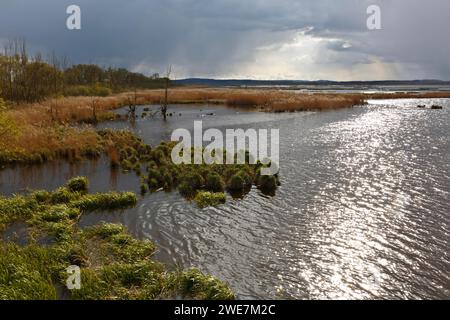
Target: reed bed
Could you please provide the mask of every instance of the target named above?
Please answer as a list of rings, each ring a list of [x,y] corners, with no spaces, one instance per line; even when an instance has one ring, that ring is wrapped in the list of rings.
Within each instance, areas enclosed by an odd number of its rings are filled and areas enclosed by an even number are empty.
[[[208,88],[174,88],[169,91],[168,98],[169,104],[196,104],[200,103],[223,104],[233,107],[250,108],[262,108],[267,111],[282,111],[285,107],[286,111],[305,110],[315,110],[348,107],[364,103],[364,96],[355,94],[318,94],[299,93],[279,90]],[[127,92],[107,97],[69,97],[47,100],[41,103],[21,105],[14,106],[11,112],[17,120],[22,123],[47,124],[55,121],[64,122],[91,122],[95,111],[98,118],[112,110],[131,104],[143,105],[148,104],[160,104],[164,99],[164,90],[144,90],[136,92]]]
[[[198,88],[179,88],[169,89],[168,100],[169,104],[190,104],[207,103],[224,104],[231,107],[262,109],[277,112],[286,111],[323,110],[349,107],[364,104],[366,99],[430,98],[450,98],[450,92],[438,92],[416,93],[411,92],[360,94],[336,93],[331,94],[319,93],[301,93],[284,90],[262,89]],[[31,124],[35,126],[46,126],[55,122],[64,123],[89,123],[95,121],[101,121],[113,117],[111,111],[118,108],[132,104],[142,105],[149,104],[160,104],[164,99],[164,90],[158,89],[154,90],[144,90],[136,92],[126,92],[106,97],[68,97],[47,100],[40,103],[16,105],[12,106],[7,113],[19,124]]]
[[[224,104],[231,107],[236,107],[254,109],[261,109],[265,111],[279,112],[286,111],[290,112],[294,111],[332,109],[349,107],[364,104],[364,96],[357,94],[313,94],[276,90],[250,89],[224,89],[202,88],[178,88],[169,91],[169,103],[175,104],[180,103],[213,103]],[[158,103],[163,97],[163,90],[151,90],[138,93],[138,101],[146,103]]]
[[[79,159],[85,156],[98,156],[103,149],[102,142],[97,133],[91,128],[78,128],[65,125],[57,125],[46,127],[36,127],[32,125],[24,124],[19,124],[17,134],[7,140],[3,141],[0,150],[0,164],[27,163],[40,163],[59,158],[64,158],[70,161]]]
[[[55,99],[49,99],[39,103],[29,104],[10,105],[7,110],[0,110],[0,132],[2,136],[0,143],[0,164],[20,162],[24,160],[31,162],[39,162],[58,157],[65,157],[71,159],[75,159],[85,155],[95,155],[105,150],[93,128],[83,124],[90,124],[118,117],[111,110],[130,105],[160,104],[164,101],[165,91],[161,89],[153,89],[134,92],[125,92],[111,96],[103,97],[66,97]],[[266,89],[242,89],[222,88],[178,87],[169,89],[168,104],[196,104],[200,103],[219,104],[234,107],[271,112],[289,112],[315,110],[328,110],[340,108],[346,108],[364,104],[366,99],[429,98],[450,98],[450,92],[399,93],[352,94],[344,93],[334,94],[316,93],[302,93],[284,90]]]

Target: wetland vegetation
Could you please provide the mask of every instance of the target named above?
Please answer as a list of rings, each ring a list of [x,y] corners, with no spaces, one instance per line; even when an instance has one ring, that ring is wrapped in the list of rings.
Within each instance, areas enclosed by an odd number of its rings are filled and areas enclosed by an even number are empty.
[[[71,299],[156,299],[180,297],[194,299],[233,299],[234,295],[227,285],[215,278],[203,274],[195,268],[185,271],[167,271],[164,266],[153,259],[155,245],[149,241],[136,240],[128,234],[124,226],[117,224],[101,224],[82,229],[78,227],[77,222],[88,211],[122,209],[135,205],[138,197],[132,193],[109,193],[87,194],[88,179],[78,177],[71,180],[65,186],[53,191],[37,191],[24,195],[7,198],[0,198],[0,227],[3,231],[15,222],[21,221],[27,226],[27,245],[21,246],[13,242],[5,241],[0,242],[0,299],[55,299],[64,297]],[[68,275],[65,269],[72,265],[81,267],[81,281],[82,285],[80,290],[64,290]]]

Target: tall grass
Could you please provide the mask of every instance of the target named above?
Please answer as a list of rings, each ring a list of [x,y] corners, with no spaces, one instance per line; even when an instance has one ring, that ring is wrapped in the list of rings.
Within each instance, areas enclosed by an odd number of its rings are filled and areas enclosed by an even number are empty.
[[[80,128],[64,125],[44,126],[40,127],[27,124],[21,124],[16,126],[18,127],[18,133],[14,140],[7,140],[3,141],[0,151],[0,163],[4,164],[21,162],[34,163],[41,163],[45,161],[60,158],[64,158],[70,160],[75,160],[81,157],[98,155],[102,148],[102,142],[95,130],[85,127]]]
[[[117,117],[111,110],[128,105],[132,101],[140,105],[149,104],[160,104],[164,98],[164,90],[157,89],[135,92],[127,92],[105,97],[65,97],[57,99],[49,99],[41,103],[13,105],[6,109],[4,105],[0,110],[0,164],[20,162],[42,162],[50,159],[63,157],[71,160],[90,155],[96,156],[100,152],[107,151],[95,131],[87,125],[81,126],[75,124],[96,122]],[[185,87],[170,89],[168,98],[169,104],[208,103],[220,104],[252,110],[262,110],[270,112],[290,112],[312,110],[326,110],[349,107],[364,104],[366,99],[405,98],[427,98],[450,97],[450,92],[406,93],[348,94],[300,93],[292,91],[268,89],[243,89]],[[118,155],[113,146],[109,146],[107,150],[110,157],[112,167],[117,166]]]
[[[207,103],[222,104],[233,107],[252,108],[262,108],[267,111],[288,111],[350,107],[355,105],[364,103],[363,95],[347,94],[311,94],[280,90],[209,88],[174,88],[169,91],[168,100],[170,104],[190,104]],[[68,97],[55,100],[48,100],[42,103],[16,106],[10,114],[20,123],[47,124],[57,121],[62,123],[91,122],[93,115],[93,103],[95,102],[96,112],[105,118],[111,117],[109,111],[129,104],[130,96],[134,97],[134,93],[126,93],[105,97]],[[144,90],[136,93],[136,101],[137,105],[152,104],[160,104],[164,98],[164,90]]]
[[[319,93],[300,93],[292,91],[267,89],[239,89],[217,88],[174,88],[169,91],[168,100],[170,104],[197,103],[219,103],[234,107],[254,108],[259,107],[269,111],[287,111],[316,110],[351,107],[355,105],[363,104],[365,99],[408,98],[450,98],[450,92],[404,93],[386,93],[364,94],[335,93],[331,94]],[[7,113],[18,123],[39,126],[47,126],[57,122],[61,123],[92,122],[94,104],[99,121],[113,116],[109,111],[129,104],[130,99],[135,93],[131,92],[125,92],[116,95],[104,97],[68,97],[47,100],[41,103],[16,105]],[[143,90],[136,93],[136,103],[140,105],[149,104],[160,104],[164,98],[164,90]]]
[[[178,88],[169,91],[169,102],[173,104],[192,103],[207,103],[224,104],[228,106],[235,107],[255,109],[259,108],[268,111],[272,111],[276,112],[287,111],[319,110],[326,109],[350,107],[364,103],[364,96],[357,94],[315,94],[299,93],[290,91],[276,90],[250,89],[228,89],[222,88],[218,89],[208,88]],[[158,103],[163,97],[163,90],[151,90],[138,93],[138,101],[146,103]]]

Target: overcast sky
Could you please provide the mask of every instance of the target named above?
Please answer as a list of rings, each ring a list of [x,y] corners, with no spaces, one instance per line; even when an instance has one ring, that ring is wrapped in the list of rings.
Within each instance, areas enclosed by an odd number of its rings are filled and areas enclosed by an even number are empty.
[[[0,41],[17,38],[25,38],[30,51],[48,53],[54,50],[57,54],[69,56],[71,63],[95,63],[105,66],[125,67],[144,73],[163,72],[167,65],[172,64],[175,78],[194,77],[317,80],[433,79],[450,80],[450,0],[252,0],[126,0],[0,0]],[[381,7],[382,30],[368,31],[366,8],[374,3]],[[66,9],[71,3],[81,7],[81,30],[67,30],[66,25]]]

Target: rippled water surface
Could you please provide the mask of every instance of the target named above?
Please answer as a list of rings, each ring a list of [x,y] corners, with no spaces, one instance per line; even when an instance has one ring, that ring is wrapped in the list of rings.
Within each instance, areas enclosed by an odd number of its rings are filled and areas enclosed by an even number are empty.
[[[193,120],[203,119],[205,127],[280,128],[281,185],[275,197],[264,196],[256,189],[242,200],[228,200],[226,204],[217,208],[198,209],[175,193],[156,193],[142,199],[137,207],[121,213],[99,213],[86,215],[80,223],[84,226],[103,221],[123,222],[135,236],[154,240],[159,246],[158,258],[170,265],[195,266],[228,282],[241,298],[450,298],[450,100],[418,100],[373,101],[369,106],[319,113],[274,114],[252,113],[218,107],[173,106],[174,116],[165,123],[158,119],[139,119],[132,127],[149,143],[154,144],[163,139],[168,139],[172,130],[179,127],[192,128]],[[126,189],[139,190],[136,176],[110,173],[104,158],[95,163],[82,163],[74,167],[66,164],[53,164],[39,167],[8,169],[0,172],[0,190],[4,193],[18,192],[26,188],[53,188],[72,175],[83,174],[91,176],[93,190]],[[443,110],[417,109],[416,104],[436,104],[445,105]],[[108,123],[108,127],[130,127],[130,123]]]

